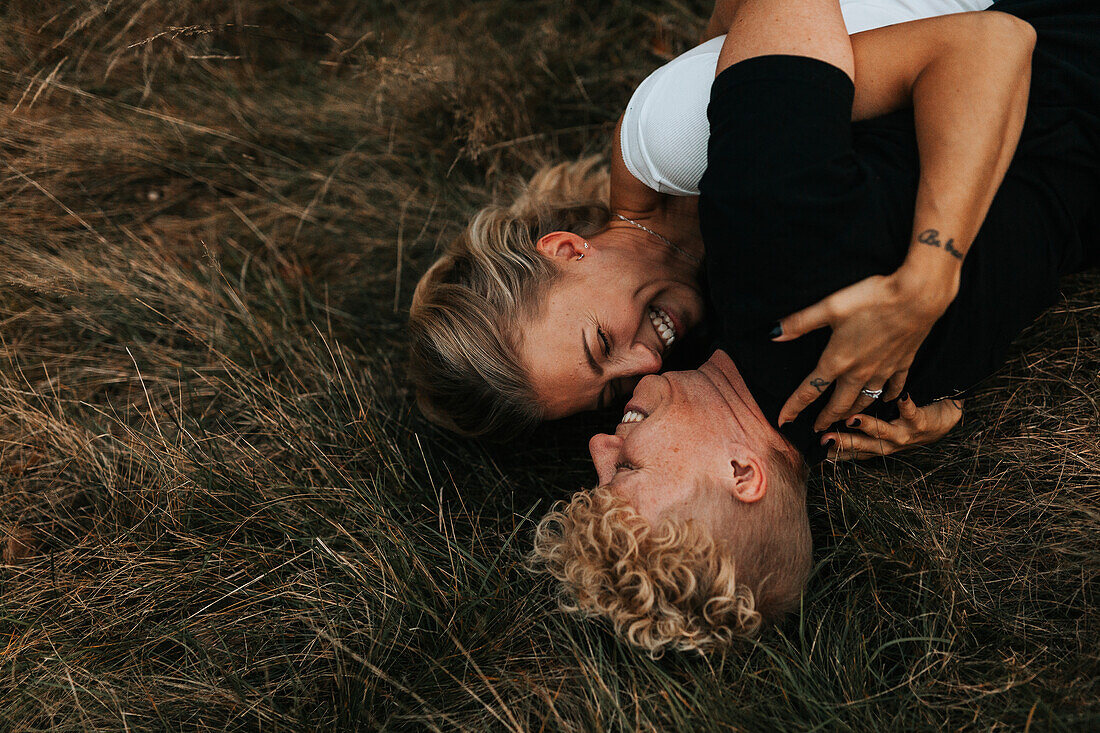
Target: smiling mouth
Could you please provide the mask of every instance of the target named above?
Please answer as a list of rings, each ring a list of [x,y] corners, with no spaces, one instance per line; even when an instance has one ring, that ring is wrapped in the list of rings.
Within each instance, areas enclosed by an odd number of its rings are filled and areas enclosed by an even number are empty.
[[[647,416],[646,414],[638,410],[632,409],[627,409],[621,420],[621,424],[636,423],[642,422]]]
[[[649,306],[649,318],[654,328],[666,349],[672,346],[676,339],[677,335],[673,321],[669,315],[662,309],[656,306]]]

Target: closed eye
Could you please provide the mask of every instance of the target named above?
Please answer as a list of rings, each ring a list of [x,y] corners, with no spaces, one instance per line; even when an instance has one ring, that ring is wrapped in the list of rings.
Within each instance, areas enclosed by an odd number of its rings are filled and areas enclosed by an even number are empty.
[[[597,328],[597,333],[601,342],[603,354],[605,358],[609,357],[611,348],[608,336],[606,334],[602,328]]]
[[[620,462],[615,464],[615,471],[624,470],[635,470],[635,468],[632,464],[624,462]]]

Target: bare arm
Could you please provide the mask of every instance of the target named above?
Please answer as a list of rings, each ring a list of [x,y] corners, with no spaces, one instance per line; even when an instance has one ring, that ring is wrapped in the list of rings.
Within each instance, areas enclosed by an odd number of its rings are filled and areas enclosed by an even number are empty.
[[[893,275],[869,278],[783,320],[779,340],[789,340],[829,324],[834,332],[818,364],[782,408],[779,424],[791,421],[835,382],[833,397],[814,423],[817,430],[873,401],[875,392],[886,389],[888,399],[901,391],[917,349],[957,293],[962,260],[980,226],[1018,143],[1026,106],[1034,31],[1025,23],[1005,14],[985,12],[919,21],[860,34],[849,42],[836,0],[805,0],[794,6],[781,0],[742,0],[732,15],[717,73],[742,60],[773,53],[807,56],[835,65],[855,80],[856,92],[853,114],[858,118],[886,113],[913,104],[918,130],[921,170],[912,241],[906,262]]]
[[[817,58],[843,69],[855,82],[854,121],[870,118],[913,106],[921,165],[912,247],[906,265],[923,272],[934,271],[946,281],[938,290],[951,291],[947,303],[954,297],[961,264],[1016,150],[1024,120],[1030,83],[1030,60],[1035,41],[1034,29],[1015,16],[993,11],[958,14],[906,23],[847,36],[837,0],[804,0],[795,7],[784,0],[719,0],[711,19],[712,29],[727,33],[716,74],[744,59],[770,54],[789,54]]]
[[[905,266],[917,272],[935,273],[953,300],[962,263],[1012,159],[1022,131],[1030,84],[1030,60],[1035,41],[1035,31],[1025,22],[1005,13],[989,11],[928,19],[853,36],[857,80],[853,119],[868,118],[913,105],[921,167],[911,250]]]
[[[989,11],[922,20],[853,36],[856,62],[856,97],[853,113],[856,118],[875,116],[913,104],[920,158],[920,175],[910,249],[903,265],[891,276],[868,278],[782,320],[780,341],[790,340],[828,324],[834,332],[819,364],[782,408],[780,423],[790,420],[818,398],[826,385],[837,383],[833,396],[814,424],[818,430],[874,401],[860,390],[884,390],[884,400],[896,397],[902,390],[917,349],[957,294],[963,259],[977,233],[1014,154],[1023,125],[1030,82],[1030,59],[1036,36],[1029,25],[1007,14]]]

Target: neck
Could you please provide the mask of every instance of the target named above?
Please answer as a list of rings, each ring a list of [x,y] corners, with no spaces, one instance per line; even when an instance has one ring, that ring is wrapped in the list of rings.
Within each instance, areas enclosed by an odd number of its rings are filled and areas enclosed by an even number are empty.
[[[741,374],[732,360],[723,350],[719,349],[698,369],[714,382],[726,401],[731,404],[731,409],[743,406],[747,408],[762,421],[767,422],[748,388]]]
[[[662,212],[663,218],[662,224],[674,234],[667,235],[680,246],[695,256],[702,258],[705,250],[699,223],[698,208],[699,197],[669,197]]]
[[[730,410],[730,417],[746,435],[751,436],[762,443],[770,444],[782,450],[795,450],[766,418],[732,359],[723,351],[719,349],[698,370],[705,374],[725,400]]]
[[[652,230],[667,239],[697,261],[701,261],[704,254],[703,242],[698,220],[698,197],[680,197],[664,196],[660,207],[643,213],[637,213],[625,211],[613,211]],[[620,220],[612,219],[612,226],[634,226]]]

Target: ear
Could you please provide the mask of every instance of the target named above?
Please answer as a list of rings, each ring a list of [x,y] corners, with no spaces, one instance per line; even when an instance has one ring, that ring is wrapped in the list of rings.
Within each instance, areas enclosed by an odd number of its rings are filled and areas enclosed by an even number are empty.
[[[730,456],[729,467],[727,477],[727,485],[732,496],[742,502],[747,503],[755,502],[763,498],[767,491],[767,476],[763,467],[763,462],[755,452],[749,450],[743,446],[737,445]]]
[[[552,259],[574,259],[585,251],[585,240],[578,235],[563,231],[556,231],[545,235],[536,242],[536,249],[542,255]]]

